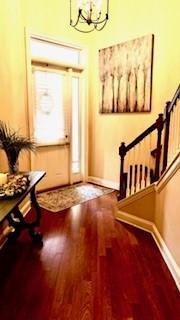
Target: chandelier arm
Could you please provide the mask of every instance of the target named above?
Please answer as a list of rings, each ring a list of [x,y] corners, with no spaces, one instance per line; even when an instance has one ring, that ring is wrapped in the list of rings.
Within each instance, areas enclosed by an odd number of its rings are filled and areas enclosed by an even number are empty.
[[[100,10],[98,17],[97,16],[96,20],[91,19],[91,21],[95,22],[100,20],[102,12],[101,14],[101,12]]]
[[[75,25],[74,29],[75,27],[75,31],[76,30],[83,33],[89,33],[95,30],[95,26],[94,25],[92,29],[87,31],[78,29]]]
[[[99,20],[101,17],[102,13],[100,10],[99,15],[96,20],[93,19],[89,19],[91,20],[91,23],[98,23]],[[80,18],[82,18],[86,23],[87,21],[87,19],[84,15],[84,13],[83,15],[81,10],[79,17]],[[106,18],[103,19],[103,20],[99,22],[100,23],[105,21]],[[87,15],[89,14],[85,12]]]
[[[77,26],[78,23],[80,18],[80,12],[79,12],[76,22],[73,24],[72,18],[70,21],[70,25],[73,27]]]
[[[90,21],[94,24],[100,24],[108,20],[108,15],[106,15],[106,16],[103,20],[99,21],[94,20]]]
[[[91,24],[100,24],[106,21],[107,19],[108,21],[108,14],[106,14],[105,18],[103,20],[99,21],[97,20],[99,19],[95,20],[91,20]],[[85,16],[81,14],[78,18],[78,20],[77,21],[81,23],[87,23],[87,19],[84,17]],[[84,19],[82,21],[79,19]]]
[[[87,18],[82,14],[82,10],[79,17],[81,18],[86,22],[87,22]]]
[[[101,31],[105,26],[106,25],[108,20],[106,19],[104,22],[103,26],[100,28],[99,29],[97,28],[98,24],[96,24],[95,28],[97,31]]]

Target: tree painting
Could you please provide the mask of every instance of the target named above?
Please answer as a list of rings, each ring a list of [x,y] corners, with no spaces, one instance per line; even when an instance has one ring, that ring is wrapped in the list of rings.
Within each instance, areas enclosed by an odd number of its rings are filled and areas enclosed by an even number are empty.
[[[147,112],[151,110],[151,90],[152,68],[153,42],[153,35],[148,35],[146,36],[99,50],[99,64],[100,86],[100,112],[103,113],[139,112]]]

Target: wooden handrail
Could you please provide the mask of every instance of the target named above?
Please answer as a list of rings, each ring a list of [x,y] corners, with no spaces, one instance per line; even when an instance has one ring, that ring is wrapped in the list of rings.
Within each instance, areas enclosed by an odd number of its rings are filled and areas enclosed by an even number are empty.
[[[180,85],[179,85],[172,100],[169,104],[168,106],[168,110],[167,110],[169,114],[172,110],[173,110],[174,106],[175,105],[178,98],[180,98]]]
[[[119,155],[121,159],[120,176],[120,192],[117,199],[122,199],[126,197],[127,179],[127,172],[124,172],[124,163],[127,152],[133,148],[139,143],[147,136],[157,129],[157,142],[155,152],[155,169],[149,168],[144,168],[149,172],[150,170],[150,181],[157,181],[166,168],[167,164],[168,151],[169,133],[170,119],[170,115],[173,110],[175,105],[176,105],[177,99],[180,99],[180,85],[179,85],[173,97],[172,101],[166,103],[166,106],[164,116],[161,112],[158,117],[156,121],[142,133],[134,139],[131,143],[126,146],[124,141],[122,142],[119,148]],[[162,172],[160,172],[160,163],[162,150],[162,146],[161,142],[163,129],[164,129],[164,139],[162,165]],[[135,182],[137,179],[137,165],[135,165]],[[131,172],[130,177],[130,181],[132,178],[132,165],[130,165],[130,170]],[[142,165],[140,165],[140,171],[142,176]],[[131,180],[129,183],[131,186]],[[150,154],[151,156],[151,151]]]
[[[167,166],[168,152],[169,143],[169,139],[170,121],[170,115],[173,110],[175,105],[176,105],[177,99],[180,99],[180,85],[179,85],[176,91],[172,100],[173,101],[170,101],[166,102],[165,113],[165,129],[164,140],[163,157],[163,162],[162,173],[164,172]]]
[[[142,133],[137,137],[128,145],[126,147],[126,152],[127,152],[131,149],[141,141],[148,135],[152,132],[157,128],[156,123],[157,122],[155,122]]]

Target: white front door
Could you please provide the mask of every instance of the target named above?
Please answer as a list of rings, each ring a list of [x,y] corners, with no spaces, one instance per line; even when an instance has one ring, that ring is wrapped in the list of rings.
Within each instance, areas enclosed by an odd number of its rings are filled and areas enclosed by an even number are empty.
[[[70,180],[70,167],[71,163],[70,154],[70,109],[71,107],[69,101],[69,81],[68,72],[61,71],[48,68],[48,69],[40,67],[33,67],[33,100],[31,113],[30,117],[31,121],[30,125],[34,138],[37,143],[37,151],[35,154],[31,153],[31,170],[46,170],[46,176],[39,185],[39,189],[45,189],[57,186],[69,184]]]

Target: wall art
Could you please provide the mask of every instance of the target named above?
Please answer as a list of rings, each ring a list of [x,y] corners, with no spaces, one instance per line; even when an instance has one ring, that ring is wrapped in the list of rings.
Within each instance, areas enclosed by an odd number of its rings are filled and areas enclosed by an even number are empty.
[[[151,97],[152,75],[153,42],[153,35],[148,35],[136,39],[115,45],[99,50],[99,63],[100,85],[100,113],[112,113],[135,112],[149,112],[151,109]]]

